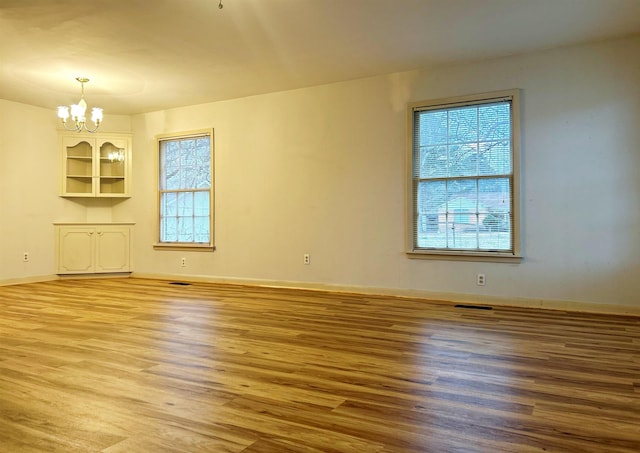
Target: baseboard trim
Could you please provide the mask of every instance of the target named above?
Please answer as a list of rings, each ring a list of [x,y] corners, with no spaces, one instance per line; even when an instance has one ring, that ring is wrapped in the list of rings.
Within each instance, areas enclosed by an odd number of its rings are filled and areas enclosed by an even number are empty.
[[[57,276],[59,280],[86,279],[99,279],[128,278],[131,274],[127,272],[121,273],[102,273],[80,274],[61,274]]]
[[[21,284],[42,282],[56,280],[60,277],[56,275],[46,275],[44,276],[36,276],[16,278],[10,279],[0,280],[0,286],[7,286]]]
[[[0,286],[7,286],[21,284],[42,282],[67,279],[85,279],[108,278],[118,278],[129,277],[131,273],[101,273],[99,274],[73,274],[37,276],[2,280],[0,280]]]
[[[478,304],[510,307],[543,309],[573,312],[635,316],[640,316],[640,306],[600,304],[576,301],[549,299],[539,299],[519,297],[490,296],[475,294],[471,294],[390,288],[384,288],[305,282],[298,282],[257,279],[248,279],[229,277],[220,277],[193,275],[143,273],[133,272],[130,277],[160,280],[209,283],[290,289],[301,289],[315,291],[331,292],[417,299],[437,303],[460,304]]]

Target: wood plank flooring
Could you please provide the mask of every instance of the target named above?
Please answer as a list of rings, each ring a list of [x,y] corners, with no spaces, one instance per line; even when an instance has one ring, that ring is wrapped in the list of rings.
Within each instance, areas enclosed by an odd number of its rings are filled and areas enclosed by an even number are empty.
[[[492,310],[469,309],[411,299],[196,283],[181,287],[162,280],[124,279],[65,280],[0,287],[0,452],[104,452],[242,452],[246,453],[419,452],[640,452],[640,318],[496,307]]]

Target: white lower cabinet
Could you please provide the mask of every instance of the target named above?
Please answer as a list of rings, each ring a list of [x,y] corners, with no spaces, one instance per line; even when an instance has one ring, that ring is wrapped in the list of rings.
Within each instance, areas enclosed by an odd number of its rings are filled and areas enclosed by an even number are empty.
[[[121,273],[126,272],[131,272],[131,262],[130,255],[133,223],[70,224],[65,224],[55,224],[56,242],[56,273],[61,274]]]

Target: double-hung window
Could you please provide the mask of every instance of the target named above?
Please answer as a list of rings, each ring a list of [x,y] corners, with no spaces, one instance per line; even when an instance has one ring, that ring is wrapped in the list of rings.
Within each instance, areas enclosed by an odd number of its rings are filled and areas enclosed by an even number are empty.
[[[409,106],[410,138],[408,165],[408,253],[410,257],[427,258],[431,257],[488,260],[516,260],[520,258],[519,233],[519,102],[518,89],[457,98],[413,103]]]
[[[158,204],[159,218],[157,247],[178,247],[213,250],[213,205],[213,130],[208,129],[177,135],[158,137]]]

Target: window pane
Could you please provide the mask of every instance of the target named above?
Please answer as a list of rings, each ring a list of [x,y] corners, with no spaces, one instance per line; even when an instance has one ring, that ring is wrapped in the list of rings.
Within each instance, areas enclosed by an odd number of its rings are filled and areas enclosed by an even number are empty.
[[[428,111],[426,112],[420,112],[418,117],[419,139],[421,144],[426,145],[447,144],[447,118],[448,116],[446,111]]]
[[[436,213],[446,200],[446,181],[428,181],[419,183],[418,198],[418,211],[422,213]]]
[[[442,247],[446,246],[446,218],[444,214],[441,210],[442,206],[446,206],[446,181],[433,181],[431,182],[420,182],[418,188],[417,210],[418,224],[416,242],[417,247]]]
[[[197,173],[198,171],[197,184],[196,188],[207,188],[211,187],[211,170],[210,172],[211,165],[210,144],[210,140],[208,139],[198,139],[196,143]]]
[[[191,189],[196,187],[197,182],[197,176],[196,169],[191,166],[182,165],[180,173],[180,181],[179,185],[180,189]]]
[[[211,179],[210,177],[211,173],[210,168],[207,164],[207,166],[198,166],[196,170],[197,173],[196,178],[196,186],[193,188],[203,189],[207,189],[211,187]]]
[[[510,140],[505,140],[503,141],[493,141],[480,143],[479,170],[479,175],[509,175],[512,171],[511,151]]]
[[[479,247],[483,249],[498,250],[507,250],[511,249],[511,192],[510,181],[508,178],[482,179],[479,184],[479,196],[482,204],[482,208],[480,216],[482,224]]]
[[[179,189],[180,185],[180,169],[178,166],[168,165],[166,168],[164,176],[165,183],[163,189],[172,190]]]
[[[449,110],[448,129],[448,143],[462,143],[477,142],[478,138],[478,108],[474,106],[466,107],[456,108]]]
[[[193,210],[195,216],[207,216],[209,212],[210,206],[210,201],[209,192],[200,191],[194,193]]]
[[[511,134],[511,125],[510,104],[506,102],[492,104],[486,104],[478,107],[479,127],[479,137],[480,141],[491,141],[510,140]]]
[[[161,220],[160,236],[161,234],[161,241],[166,242],[173,242],[177,241],[177,217],[166,217]]]
[[[449,176],[474,176],[478,174],[478,160],[477,143],[472,144],[456,145],[451,145],[449,148]]]
[[[193,242],[193,217],[178,217],[177,231],[178,241],[181,242]]]
[[[447,239],[447,246],[450,248],[463,249],[472,249],[477,248],[476,230],[477,220],[477,187],[476,180],[452,180],[447,182],[447,196],[446,203],[440,209],[445,215],[448,232]]]
[[[166,141],[164,142],[163,142],[165,149],[166,154],[167,152],[167,159],[171,160],[175,160],[179,158],[179,142],[175,141]]]
[[[196,155],[195,156],[196,150],[196,139],[185,139],[180,142],[181,144],[181,158],[183,166],[191,166],[195,165]]]
[[[210,223],[208,217],[194,217],[194,238],[195,242],[204,243],[208,243],[210,236]]]
[[[178,144],[174,142],[161,142],[161,165],[160,184],[160,188],[164,190],[179,189],[179,178],[180,166],[179,157],[180,157]]]
[[[177,216],[177,194],[169,192],[170,193],[161,193],[161,216]]]
[[[179,192],[178,195],[178,215],[181,217],[187,216],[189,217],[193,216],[193,192]]]
[[[442,145],[438,146],[430,146],[421,148],[419,177],[423,178],[435,178],[446,177],[448,173],[448,162],[447,147]]]

